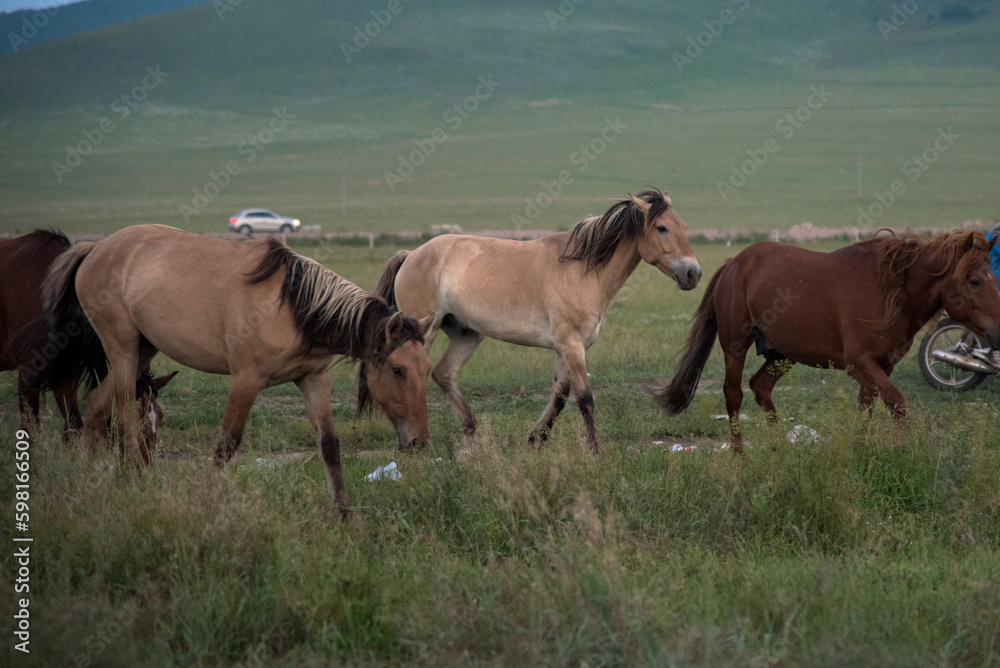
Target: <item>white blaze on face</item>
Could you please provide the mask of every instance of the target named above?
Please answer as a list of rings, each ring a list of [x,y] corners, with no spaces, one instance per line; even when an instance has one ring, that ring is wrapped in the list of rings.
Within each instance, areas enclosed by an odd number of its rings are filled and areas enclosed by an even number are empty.
[[[151,404],[147,417],[149,420],[153,435],[156,433],[156,414],[154,409]]]

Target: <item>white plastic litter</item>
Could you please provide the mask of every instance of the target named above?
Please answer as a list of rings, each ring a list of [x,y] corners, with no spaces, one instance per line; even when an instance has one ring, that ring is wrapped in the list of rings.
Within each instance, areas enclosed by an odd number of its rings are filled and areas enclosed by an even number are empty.
[[[686,446],[679,443],[674,443],[670,448],[670,452],[693,452],[698,450],[698,447],[693,445],[689,446]]]
[[[816,443],[820,437],[819,433],[813,429],[803,425],[798,425],[786,433],[787,440],[791,443],[795,444],[799,443],[804,444],[809,444]]]
[[[369,481],[373,481],[382,479],[399,480],[402,478],[402,474],[398,469],[396,463],[393,461],[386,465],[379,467],[374,471],[366,476]]]

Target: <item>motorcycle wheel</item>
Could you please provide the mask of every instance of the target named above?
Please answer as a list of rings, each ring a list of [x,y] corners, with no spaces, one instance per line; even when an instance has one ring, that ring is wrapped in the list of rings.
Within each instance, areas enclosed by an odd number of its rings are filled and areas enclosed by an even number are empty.
[[[987,375],[959,368],[936,359],[932,355],[934,350],[953,348],[960,343],[965,343],[970,347],[983,347],[977,336],[957,322],[949,318],[944,318],[933,332],[922,339],[919,349],[918,359],[922,374],[929,384],[939,390],[954,392],[963,392],[971,390],[983,382]]]

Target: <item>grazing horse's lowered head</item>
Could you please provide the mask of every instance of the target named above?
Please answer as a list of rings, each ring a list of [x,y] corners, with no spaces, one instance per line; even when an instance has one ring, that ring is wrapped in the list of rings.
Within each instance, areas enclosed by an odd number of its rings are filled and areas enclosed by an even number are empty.
[[[689,291],[697,286],[702,275],[702,268],[696,259],[686,234],[687,226],[677,214],[667,193],[656,190],[648,190],[615,203],[603,216],[584,221],[573,230],[560,261],[585,260],[588,271],[600,270],[609,262],[619,244],[626,239],[634,239],[641,259],[675,280],[679,288]]]
[[[303,341],[303,353],[315,347],[336,355],[345,355],[360,361],[358,377],[357,418],[378,406],[394,425],[400,450],[421,446],[429,439],[426,403],[426,384],[431,365],[424,348],[423,329],[414,319],[405,317],[382,298],[364,290],[313,260],[298,255],[278,240],[270,239],[263,261],[249,274],[251,282],[263,282],[281,267],[287,267],[281,289],[281,299],[289,301]]]
[[[429,439],[426,402],[426,381],[431,369],[431,364],[425,351],[421,327],[416,320],[404,316],[397,311],[393,313],[386,308],[387,313],[373,317],[372,326],[365,328],[371,330],[369,351],[360,363],[358,377],[357,418],[372,412],[376,404],[395,427],[399,449],[406,450],[422,447]]]

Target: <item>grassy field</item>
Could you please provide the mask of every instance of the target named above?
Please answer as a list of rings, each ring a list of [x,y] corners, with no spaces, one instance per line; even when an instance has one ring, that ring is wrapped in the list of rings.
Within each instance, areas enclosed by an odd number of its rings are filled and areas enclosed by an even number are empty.
[[[6,665],[360,665],[997,666],[1000,662],[1000,444],[995,427],[1000,386],[989,381],[968,396],[939,394],[924,383],[911,353],[893,377],[910,405],[905,449],[892,450],[889,417],[881,407],[867,424],[854,411],[858,387],[843,374],[798,368],[783,378],[774,397],[785,424],[769,428],[752,400],[745,405],[748,454],[739,460],[720,446],[728,439],[721,393],[721,354],[712,357],[691,410],[667,420],[639,390],[640,383],[670,375],[703,288],[685,294],[644,264],[613,303],[606,329],[588,356],[604,455],[584,454],[582,422],[571,404],[557,422],[551,442],[539,452],[526,447],[526,434],[545,404],[553,354],[486,341],[460,380],[481,424],[481,437],[465,444],[449,407],[436,387],[429,391],[432,442],[422,454],[401,456],[384,417],[351,426],[355,368],[344,363],[333,368],[334,416],[342,437],[346,483],[355,509],[350,523],[335,520],[309,424],[294,386],[273,387],[258,398],[239,457],[221,473],[209,461],[229,380],[184,369],[160,397],[165,416],[155,468],[142,476],[118,470],[109,451],[90,461],[61,443],[51,414],[31,447],[31,655],[6,650]],[[370,290],[392,248],[301,247]],[[14,379],[7,373],[0,384],[0,433],[13,442],[16,427]],[[694,248],[708,273],[739,248],[711,245]],[[794,424],[807,424],[822,435],[818,443],[790,445],[784,434]],[[364,476],[392,459],[403,480],[370,482]],[[12,475],[0,477],[0,495],[13,498]],[[667,453],[673,443],[699,446],[693,453]],[[12,446],[0,454],[5,470],[14,470]],[[177,368],[159,358],[157,372]]]

